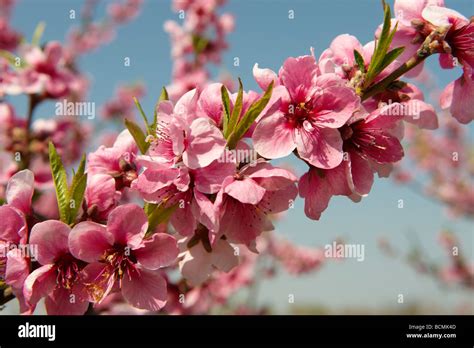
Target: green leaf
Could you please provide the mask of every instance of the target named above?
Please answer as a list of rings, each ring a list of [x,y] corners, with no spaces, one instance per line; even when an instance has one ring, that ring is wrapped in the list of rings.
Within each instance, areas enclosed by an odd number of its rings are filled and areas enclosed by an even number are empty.
[[[159,99],[159,101],[168,100],[169,100],[169,96],[167,91],[165,87],[162,87],[162,89]]]
[[[230,112],[230,98],[226,87],[223,85],[221,88],[221,95],[223,106],[223,114],[224,112],[223,119],[223,126],[224,136],[229,133]]]
[[[125,119],[125,125],[127,129],[128,129],[135,141],[142,154],[146,153],[148,149],[150,144],[146,142],[146,137],[142,130],[137,124],[132,121]]]
[[[354,57],[357,64],[359,68],[359,70],[363,73],[365,73],[365,63],[363,58],[361,54],[356,50],[354,50]]]
[[[52,175],[55,188],[60,216],[61,221],[68,223],[69,219],[69,192],[67,180],[67,175],[60,157],[57,152],[54,145],[51,141],[49,144],[49,158]]]
[[[239,141],[245,134],[257,118],[268,103],[271,97],[273,89],[273,81],[272,81],[263,96],[258,100],[253,103],[239,122],[234,130],[230,135],[227,142],[229,149],[234,149]]]
[[[148,217],[149,216],[150,216],[156,208],[158,205],[156,204],[145,202],[144,206],[144,210]]]
[[[24,60],[14,55],[10,52],[5,50],[0,50],[0,57],[4,58],[12,67],[16,69],[18,68],[22,68],[26,67],[26,64]],[[17,65],[17,59],[18,59],[19,65]]]
[[[208,46],[209,42],[205,37],[198,35],[194,34],[192,38],[193,49],[195,53],[195,54],[199,54],[203,52],[206,48]]]
[[[385,57],[393,39],[393,37],[397,29],[397,23],[392,31],[390,31],[391,25],[391,13],[390,6],[383,0],[384,14],[384,21],[381,33],[379,39],[376,41],[373,55],[367,71],[365,82],[365,87],[369,86],[378,75],[384,68],[383,66]]]
[[[158,114],[157,109],[160,102],[169,100],[169,96],[167,91],[165,87],[162,87],[162,90],[154,111],[154,116],[152,125],[150,126],[152,133],[150,134],[155,134],[157,130],[158,122]]]
[[[228,131],[227,134],[223,134],[226,138],[226,140],[229,136],[234,130],[239,120],[243,105],[243,87],[242,82],[239,77],[239,89],[237,97],[236,102],[233,109],[231,114],[227,131]]]
[[[34,31],[31,44],[34,46],[38,46],[40,45],[40,41],[43,34],[46,26],[45,22],[39,22]]]
[[[160,204],[162,205],[157,206],[153,211],[148,217],[149,224],[148,228],[147,235],[149,235],[154,232],[155,228],[160,224],[166,222],[170,218],[174,211],[178,208],[178,204],[168,207],[167,208],[165,204]]]
[[[136,97],[133,97],[133,99],[144,121],[147,131],[151,130],[150,129],[150,125],[149,125],[147,117],[140,103]]]
[[[84,154],[81,159],[81,161],[78,168],[76,172],[75,172],[73,168],[73,177],[71,185],[71,189],[72,188],[77,185],[77,181],[79,181],[80,180],[83,175],[84,177],[85,169],[86,158],[85,154]]]
[[[398,47],[388,52],[385,56],[380,67],[381,72],[399,56],[402,54],[405,48],[406,47]]]
[[[69,193],[69,219],[68,224],[74,224],[75,220],[83,201],[87,183],[87,174],[84,174],[79,177],[80,178],[75,180],[71,186]],[[71,204],[73,201],[75,205],[71,206]],[[78,178],[77,174],[74,178]]]

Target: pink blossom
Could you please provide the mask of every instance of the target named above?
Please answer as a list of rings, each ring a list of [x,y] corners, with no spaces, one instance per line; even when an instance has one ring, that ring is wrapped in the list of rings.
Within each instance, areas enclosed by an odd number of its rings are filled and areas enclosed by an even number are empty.
[[[21,36],[11,28],[10,28],[8,23],[4,18],[0,18],[0,50],[14,51],[17,47],[20,42],[21,38]]]
[[[0,277],[5,279],[7,283],[12,286],[12,291],[19,300],[21,312],[28,312],[29,308],[26,303],[22,295],[23,284],[27,274],[29,273],[29,260],[23,255],[17,247],[25,246],[28,239],[28,230],[27,219],[31,212],[31,202],[34,190],[34,177],[32,172],[28,170],[23,170],[10,177],[6,191],[6,205],[0,206]]]
[[[196,244],[192,246],[185,246],[190,243],[191,238],[186,238],[180,243],[187,249],[180,254],[181,259],[179,262],[180,271],[183,276],[191,286],[196,286],[201,284],[208,279],[212,272],[216,269],[220,270],[224,272],[228,272],[238,265],[239,260],[235,253],[235,249],[226,241],[221,239],[215,242],[212,248],[208,243],[207,250],[203,243],[198,240]]]
[[[127,129],[120,133],[112,147],[101,146],[94,152],[88,155],[88,172],[93,175],[98,174],[107,174],[114,178],[116,187],[117,190],[121,190],[125,187],[129,187],[132,181],[136,179],[138,168],[135,160],[138,149],[133,138]]]
[[[82,222],[74,227],[69,238],[69,247],[73,255],[79,259],[91,263],[84,269],[85,275],[84,281],[90,296],[94,302],[100,302],[113,290],[119,289],[126,300],[135,307],[155,311],[163,307],[167,301],[166,280],[160,275],[159,268],[168,266],[174,262],[178,254],[176,240],[170,235],[158,233],[149,238],[144,238],[148,225],[147,217],[140,206],[132,204],[126,204],[116,208],[108,215],[107,227],[93,222]]]
[[[198,91],[192,90],[179,99],[174,107],[172,103],[168,101],[164,101],[159,104],[157,110],[159,122],[156,135],[149,153],[155,162],[171,165],[182,161],[188,168],[193,169],[201,168],[207,166],[223,154],[226,142],[221,132],[216,126],[211,116],[215,116],[215,114],[206,114],[209,116],[198,117],[212,111],[205,108],[209,106],[217,106],[214,99],[205,105],[204,101],[207,97],[212,98],[206,94],[198,100]]]
[[[235,176],[230,176],[225,179],[214,203],[220,217],[218,234],[216,240],[224,234],[229,242],[242,243],[254,249],[252,245],[257,237],[264,231],[269,231],[274,228],[268,216],[270,214],[275,214],[289,209],[297,194],[297,190],[294,183],[298,180],[293,174],[286,170],[274,167],[268,163],[260,163],[255,166],[244,166]],[[236,221],[241,221],[237,225]]]
[[[80,271],[85,265],[85,263],[73,257],[70,252],[68,246],[68,240],[70,233],[70,227],[59,221],[51,220],[36,224],[31,230],[30,244],[37,248],[37,253],[35,257],[41,266],[35,270],[26,278],[23,292],[26,300],[33,309],[41,298],[46,297],[45,304],[48,314],[76,315],[80,315],[84,314],[88,307],[87,295],[81,281]]]
[[[465,73],[460,77],[446,86],[440,97],[440,106],[444,109],[449,109],[453,117],[463,124],[469,124],[474,118],[474,72],[470,75]]]
[[[57,98],[67,95],[70,90],[69,85],[72,80],[72,75],[65,67],[61,65],[63,52],[60,42],[49,42],[45,47],[43,51],[40,48],[31,46],[27,48],[24,54],[24,58],[28,66],[21,72],[21,83],[25,93],[32,94],[45,92],[48,97]]]
[[[315,59],[311,56],[304,56],[296,58],[288,58],[279,72],[279,79],[281,86],[276,86],[272,98],[280,105],[274,113],[268,112],[258,123],[253,134],[253,139],[257,152],[265,158],[280,158],[288,155],[297,148],[298,155],[314,166],[327,169],[336,167],[342,160],[342,139],[337,129],[343,125],[359,107],[359,99],[351,88],[345,87],[343,81],[334,74],[320,75]],[[267,78],[259,82],[264,85],[268,82]],[[260,73],[254,77],[259,78]]]
[[[401,116],[392,116],[390,111],[398,105],[392,104],[383,108],[376,110],[365,116],[355,116],[339,130],[344,141],[343,147],[346,157],[338,167],[327,170],[316,168],[310,168],[308,172],[302,176],[299,182],[299,193],[305,200],[305,214],[312,219],[319,220],[322,212],[327,208],[330,198],[334,195],[345,195],[356,201],[360,200],[360,196],[366,196],[372,187],[374,171],[378,171],[380,176],[386,176],[386,171],[392,168],[386,166],[403,158],[403,149],[397,136],[397,130]]]

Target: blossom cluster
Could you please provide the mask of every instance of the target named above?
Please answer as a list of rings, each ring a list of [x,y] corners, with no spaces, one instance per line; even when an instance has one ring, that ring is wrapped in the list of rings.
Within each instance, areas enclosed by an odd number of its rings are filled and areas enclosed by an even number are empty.
[[[405,122],[425,132],[438,128],[438,115],[417,86],[400,79],[416,75],[426,57],[439,53],[443,69],[449,60],[463,67],[463,76],[448,86],[441,98],[441,107],[450,108],[454,118],[464,124],[472,120],[472,104],[473,24],[458,13],[444,7],[441,1],[395,1],[398,27],[384,3],[385,21],[375,33],[377,39],[364,45],[351,34],[339,35],[317,58],[312,48],[308,55],[287,58],[277,72],[254,64],[253,75],[261,91],[245,90],[240,79],[237,93],[221,82],[211,82],[204,66],[209,62],[218,62],[226,44],[225,35],[234,28],[231,15],[216,13],[223,1],[177,1],[174,8],[185,15],[183,27],[172,21],[164,24],[173,41],[174,72],[171,88],[164,88],[150,119],[136,99],[144,90],[139,87],[118,89],[119,97],[103,106],[104,117],[125,119],[125,128],[111,144],[103,144],[82,158],[77,169],[68,177],[65,166],[78,162],[85,137],[77,122],[64,119],[32,121],[32,110],[45,99],[71,98],[80,101],[87,85],[73,62],[78,53],[89,51],[104,41],[87,20],[85,26],[87,34],[74,34],[70,46],[50,41],[42,47],[35,42],[14,47],[13,32],[0,42],[13,54],[0,57],[0,96],[27,95],[31,106],[26,122],[16,116],[11,104],[0,102],[2,160],[0,179],[7,185],[3,193],[5,204],[0,207],[0,277],[19,301],[22,313],[32,313],[42,298],[49,314],[83,314],[90,310],[115,313],[117,302],[141,311],[176,313],[203,313],[217,303],[224,304],[235,291],[254,282],[252,274],[259,254],[265,253],[293,275],[317,270],[325,260],[320,249],[304,248],[266,237],[274,228],[275,217],[292,209],[298,196],[304,199],[306,217],[319,221],[333,196],[342,194],[356,203],[369,194],[376,177],[388,177],[405,152],[402,143]],[[141,1],[130,1],[107,8],[115,26],[136,17]],[[274,160],[292,155],[308,167],[302,176]],[[131,107],[135,102],[144,122],[144,128],[135,121]],[[27,246],[27,253],[10,245]],[[40,191],[47,187],[52,196]]]

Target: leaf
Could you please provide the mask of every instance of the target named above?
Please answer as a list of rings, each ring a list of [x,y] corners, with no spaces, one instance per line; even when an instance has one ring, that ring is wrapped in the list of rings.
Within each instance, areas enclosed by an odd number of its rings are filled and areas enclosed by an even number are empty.
[[[140,103],[136,97],[133,97],[133,99],[143,119],[147,130],[151,129],[150,128],[150,125],[149,125],[147,117]]]
[[[390,51],[386,54],[384,59],[380,68],[382,72],[388,65],[389,65],[399,56],[402,54],[405,48],[406,47],[399,47]]]
[[[60,216],[61,221],[68,223],[69,219],[69,198],[68,200],[69,192],[66,171],[53,143],[51,141],[49,144],[49,158],[52,175],[55,188]]]
[[[235,127],[239,120],[243,105],[243,87],[242,82],[239,77],[239,89],[235,105],[234,106],[230,119],[228,129],[228,133],[223,135],[227,138],[234,131]]]
[[[169,100],[169,96],[167,91],[165,87],[162,87],[162,90],[154,111],[154,116],[152,125],[150,126],[152,133],[150,134],[155,134],[157,130],[158,122],[158,117],[157,108],[160,102]]]
[[[87,174],[79,176],[81,177],[75,181],[71,186],[69,194],[69,217],[68,224],[74,224],[75,220],[83,201],[87,183]],[[70,207],[72,202],[74,202],[74,207]],[[75,178],[79,177],[76,174]]]
[[[166,207],[165,204],[160,204],[162,205],[157,206],[154,210],[148,217],[149,224],[147,234],[148,235],[152,233],[158,225],[168,220],[176,209],[178,208],[178,204],[173,205],[169,207]]]
[[[162,87],[162,89],[159,99],[159,101],[168,100],[169,100],[169,96],[167,91],[165,87]]]
[[[14,55],[10,52],[5,50],[0,50],[0,57],[4,58],[12,67],[16,69],[19,68],[24,68],[26,65],[25,61],[19,57],[18,57]]]
[[[31,44],[34,46],[38,46],[40,45],[40,41],[43,34],[46,26],[45,22],[39,22],[35,29],[34,34],[33,32],[32,40]]]
[[[228,145],[229,149],[234,149],[238,142],[245,134],[249,130],[251,126],[255,121],[268,103],[271,97],[273,89],[273,80],[268,87],[266,91],[262,97],[251,105],[234,130],[230,135],[228,139]]]
[[[85,154],[84,154],[81,159],[81,161],[76,173],[73,168],[73,177],[71,185],[71,188],[74,187],[84,174],[85,172],[85,165],[86,159]]]
[[[384,21],[381,34],[378,40],[376,41],[373,55],[367,71],[365,82],[366,87],[370,85],[373,81],[388,64],[384,66],[384,61],[386,57],[389,48],[392,42],[395,33],[397,29],[397,24],[395,25],[393,30],[390,32],[391,24],[391,13],[390,6],[383,0],[384,14]]]
[[[193,49],[195,53],[195,54],[199,54],[203,52],[206,48],[208,46],[209,42],[205,37],[198,35],[194,34],[192,38]]]
[[[156,204],[145,202],[144,206],[144,210],[148,217],[149,216],[150,216],[156,208],[158,205]]]
[[[363,73],[365,73],[365,63],[363,58],[361,54],[356,50],[354,50],[354,57],[357,64],[359,68],[359,70]]]
[[[223,111],[224,115],[223,116],[223,126],[224,136],[229,132],[230,112],[230,98],[227,90],[224,84],[221,88],[221,96],[223,104]]]
[[[146,137],[142,130],[137,124],[132,121],[125,119],[125,125],[131,134],[140,150],[142,154],[146,153],[148,149],[150,144],[145,141]]]

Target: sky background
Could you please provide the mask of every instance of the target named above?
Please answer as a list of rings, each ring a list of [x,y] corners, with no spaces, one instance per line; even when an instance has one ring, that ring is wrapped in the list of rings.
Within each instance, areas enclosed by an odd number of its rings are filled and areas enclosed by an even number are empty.
[[[442,206],[386,179],[377,179],[369,196],[356,205],[344,197],[334,197],[320,221],[309,220],[304,214],[303,201],[299,199],[295,206],[277,226],[277,233],[299,244],[322,247],[338,237],[344,238],[347,243],[365,244],[365,262],[349,259],[339,262],[328,261],[320,271],[307,276],[296,278],[284,275],[263,283],[256,302],[270,304],[282,314],[291,306],[317,305],[326,307],[337,313],[349,308],[365,308],[372,311],[388,307],[396,309],[415,303],[452,312],[461,306],[474,306],[473,296],[466,291],[442,289],[433,281],[416,273],[401,260],[392,259],[383,255],[377,246],[376,239],[384,235],[397,249],[408,251],[414,240],[419,240],[421,246],[433,260],[440,262],[446,259],[435,239],[442,228],[451,228],[462,242],[466,256],[472,260],[474,246],[472,221],[450,219]],[[381,22],[382,12],[380,0],[343,0],[321,1],[259,0],[255,1],[230,1],[224,10],[233,14],[236,20],[236,29],[229,37],[230,48],[224,55],[222,67],[211,69],[215,73],[226,71],[235,77],[241,77],[245,88],[259,90],[251,75],[254,63],[277,71],[286,57],[309,54],[310,47],[314,47],[317,58],[337,35],[347,33],[357,36],[362,43],[372,40],[374,31]],[[163,28],[164,21],[170,19],[180,21],[177,14],[172,12],[170,1],[146,1],[140,17],[131,23],[119,29],[117,38],[110,44],[89,55],[82,57],[79,64],[82,71],[87,72],[92,84],[88,99],[98,106],[111,97],[118,83],[141,81],[147,86],[147,95],[141,103],[150,114],[162,86],[169,83],[171,73],[170,42]],[[69,19],[69,11],[74,8],[79,15],[83,1],[43,0],[22,0],[15,8],[12,20],[13,26],[30,38],[38,22],[43,21],[47,23],[43,39],[63,41],[70,26],[79,24],[79,20]],[[436,72],[436,78],[441,87],[460,75],[460,69],[449,71],[439,69],[436,57],[427,62],[428,69]],[[446,5],[469,17],[474,13],[473,0],[446,0]],[[50,117],[54,112],[54,104],[46,103],[38,108],[36,117]],[[20,114],[25,111],[25,102],[20,96],[13,101]],[[102,1],[96,14],[102,17],[107,1]],[[397,304],[397,294],[404,294],[405,304]],[[295,304],[288,305],[288,294],[295,295]],[[132,66],[124,67],[124,57],[130,57]],[[240,57],[240,67],[233,66],[234,57]],[[398,199],[404,199],[404,209],[397,208]],[[300,172],[305,167],[291,160]],[[287,18],[290,10],[294,10],[294,19]],[[474,131],[472,123],[468,127],[471,137]],[[84,118],[92,127],[98,126]]]

